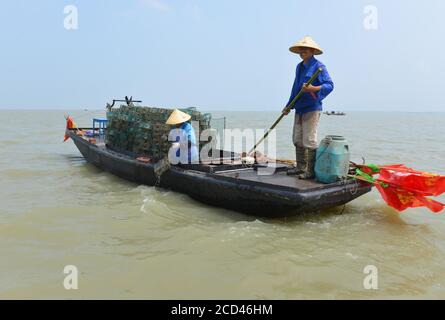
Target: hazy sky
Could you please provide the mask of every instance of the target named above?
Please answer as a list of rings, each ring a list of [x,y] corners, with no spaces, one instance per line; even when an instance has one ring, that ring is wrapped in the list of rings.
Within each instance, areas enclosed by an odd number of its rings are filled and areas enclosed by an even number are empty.
[[[326,64],[335,84],[335,90],[325,101],[325,108],[339,110],[378,110],[445,111],[445,59],[444,28],[445,0],[385,0],[342,0],[308,1],[286,0],[73,0],[69,1],[53,0],[2,1],[0,8],[0,25],[2,45],[0,52],[0,108],[103,108],[108,100],[129,95],[142,99],[146,105],[169,107],[177,106],[186,107],[194,106],[206,110],[280,110],[288,100],[297,63],[299,58],[288,51],[289,46],[307,34],[313,36],[326,52],[319,59]],[[75,5],[78,10],[78,29],[66,30],[64,23],[67,16],[63,11],[66,5]],[[373,5],[376,11],[364,11],[367,5]]]

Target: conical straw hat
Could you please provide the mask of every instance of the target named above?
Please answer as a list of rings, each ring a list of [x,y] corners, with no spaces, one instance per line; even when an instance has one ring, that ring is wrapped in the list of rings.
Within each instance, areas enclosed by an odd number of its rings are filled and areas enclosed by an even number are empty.
[[[166,124],[171,125],[180,124],[190,120],[191,118],[191,116],[177,109],[175,109],[170,116],[166,123]]]
[[[304,47],[309,48],[315,49],[315,55],[319,55],[323,54],[323,51],[317,43],[309,36],[305,36],[304,38],[295,44],[296,45],[291,46],[289,50],[294,53],[299,54],[300,52],[300,48]]]

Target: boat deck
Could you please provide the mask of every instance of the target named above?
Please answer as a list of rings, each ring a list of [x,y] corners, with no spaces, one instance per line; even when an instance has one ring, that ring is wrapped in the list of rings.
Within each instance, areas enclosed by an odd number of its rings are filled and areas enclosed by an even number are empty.
[[[272,185],[292,188],[300,191],[324,187],[328,186],[325,184],[318,183],[314,180],[301,180],[294,176],[288,176],[285,171],[281,170],[268,175],[262,174],[252,168],[251,170],[245,170],[226,172],[223,171],[216,174],[223,176],[230,177],[242,180],[246,180],[254,182],[258,182]]]

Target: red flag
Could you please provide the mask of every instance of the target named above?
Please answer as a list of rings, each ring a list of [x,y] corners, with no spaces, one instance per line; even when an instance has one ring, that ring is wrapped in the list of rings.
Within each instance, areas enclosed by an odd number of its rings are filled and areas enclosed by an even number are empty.
[[[66,119],[66,129],[73,129],[78,127],[74,121],[71,116],[67,116]],[[69,138],[69,136],[66,131],[64,137],[64,142],[68,140]]]
[[[424,172],[417,171],[403,166],[393,167],[395,166],[384,166],[380,168],[380,175],[379,180],[390,184],[399,186],[400,188],[407,189],[426,196],[439,196],[445,192],[445,176]]]
[[[376,186],[386,203],[390,206],[394,208],[399,211],[403,211],[409,208],[422,207],[426,207],[432,211],[436,213],[440,212],[445,208],[445,204],[436,201],[425,197],[416,193],[392,186],[385,187],[378,183],[376,183]]]
[[[394,165],[379,166],[373,165],[356,165],[357,169],[357,176],[360,176],[360,180],[368,181],[376,186],[386,203],[397,210],[402,211],[408,208],[423,207],[427,207],[432,211],[437,213],[445,209],[445,204],[444,204],[426,197],[431,196],[438,196],[445,192],[445,176],[429,173],[417,171],[400,164]],[[379,173],[379,177],[376,179],[371,176]]]

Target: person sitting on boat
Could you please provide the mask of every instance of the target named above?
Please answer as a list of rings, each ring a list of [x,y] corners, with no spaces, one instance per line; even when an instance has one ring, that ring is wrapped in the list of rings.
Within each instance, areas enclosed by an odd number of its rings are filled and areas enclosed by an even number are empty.
[[[174,141],[169,153],[169,159],[171,164],[177,164],[181,163],[184,164],[199,163],[199,154],[197,145],[195,132],[190,122],[191,116],[177,109],[175,109],[170,116],[166,123],[173,126],[169,136],[169,141]]]
[[[288,175],[297,175],[301,179],[313,179],[315,176],[314,170],[316,158],[316,151],[318,147],[317,129],[322,109],[322,100],[328,96],[334,89],[334,85],[325,65],[313,56],[320,55],[324,52],[311,37],[307,36],[288,49],[292,52],[298,54],[303,61],[298,64],[296,70],[296,75],[288,105],[303,88],[304,93],[293,107],[295,114],[293,133],[293,143],[296,149],[296,153],[297,167],[288,171]],[[323,70],[311,85],[305,85],[320,67]],[[284,109],[283,113],[288,114],[289,112]]]

